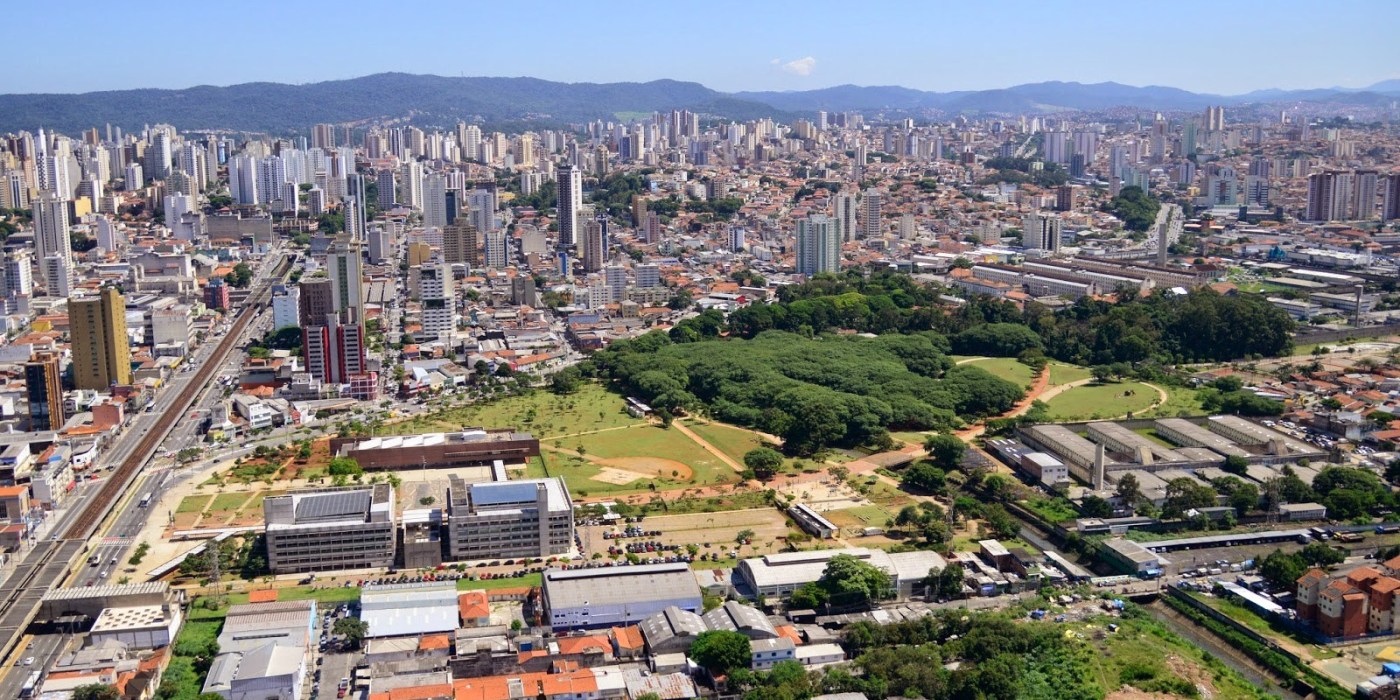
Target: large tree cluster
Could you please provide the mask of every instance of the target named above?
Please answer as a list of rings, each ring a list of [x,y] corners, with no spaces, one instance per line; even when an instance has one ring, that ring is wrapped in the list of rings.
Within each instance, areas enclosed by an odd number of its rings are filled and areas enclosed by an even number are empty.
[[[669,412],[702,410],[721,420],[756,428],[781,436],[789,453],[808,454],[826,447],[880,444],[887,439],[887,429],[925,430],[958,426],[961,418],[995,415],[1009,409],[1024,395],[1021,388],[974,366],[954,366],[946,356],[947,340],[935,333],[891,334],[873,338],[854,336],[809,337],[770,330],[752,339],[720,338],[699,332],[695,338],[654,333],[632,341],[619,342],[595,357],[594,367],[630,394]]]

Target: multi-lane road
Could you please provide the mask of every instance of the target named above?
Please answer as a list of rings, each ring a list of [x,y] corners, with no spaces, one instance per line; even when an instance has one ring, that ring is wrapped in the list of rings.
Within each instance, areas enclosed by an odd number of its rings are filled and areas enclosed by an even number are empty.
[[[168,466],[147,467],[172,436],[178,445],[193,439],[195,419],[189,414],[190,408],[205,408],[222,396],[210,390],[229,358],[237,357],[251,330],[260,326],[273,279],[287,274],[286,257],[276,249],[266,256],[256,275],[246,304],[226,335],[212,339],[193,357],[193,370],[174,375],[148,410],[130,417],[120,436],[98,460],[99,465],[109,465],[112,471],[76,491],[61,519],[52,523],[46,540],[38,542],[0,585],[0,659],[15,651],[45,594],[74,578],[76,585],[97,584],[102,578],[119,578],[131,537],[150,513],[140,505],[141,496],[167,487],[174,474]],[[26,677],[63,648],[64,634],[35,635],[12,659],[0,684],[0,697],[16,697]],[[32,668],[14,662],[35,657]],[[97,565],[87,566],[87,558],[98,557]],[[112,512],[116,514],[104,529],[104,523]]]

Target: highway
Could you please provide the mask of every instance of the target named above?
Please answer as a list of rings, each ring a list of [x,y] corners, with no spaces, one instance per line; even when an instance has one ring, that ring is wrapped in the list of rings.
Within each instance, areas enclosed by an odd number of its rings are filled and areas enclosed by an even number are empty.
[[[178,423],[194,424],[186,412],[193,405],[203,406],[219,394],[208,390],[225,362],[246,340],[246,334],[262,316],[258,309],[269,299],[273,278],[286,275],[288,258],[274,248],[259,267],[246,303],[223,337],[209,343],[194,355],[194,371],[175,374],[148,410],[129,418],[126,428],[97,463],[113,465],[109,474],[76,493],[61,521],[53,523],[50,538],[37,543],[0,586],[0,658],[10,657],[34,617],[43,596],[80,572],[76,585],[96,584],[103,570],[114,568],[110,561],[117,558],[119,570],[130,541],[121,534],[135,532],[137,524],[150,513],[139,506],[140,494],[163,487],[172,473],[168,467],[143,471]],[[62,645],[64,634],[36,636],[18,658],[52,656]],[[19,686],[31,671],[27,666],[14,667],[13,661],[0,685],[0,697],[17,697]],[[114,535],[99,541],[89,550],[89,537],[102,534],[100,528],[109,513],[117,512],[108,531]],[[176,433],[177,439],[190,439],[193,434],[191,426]],[[94,554],[102,558],[97,566],[88,566],[85,560]]]

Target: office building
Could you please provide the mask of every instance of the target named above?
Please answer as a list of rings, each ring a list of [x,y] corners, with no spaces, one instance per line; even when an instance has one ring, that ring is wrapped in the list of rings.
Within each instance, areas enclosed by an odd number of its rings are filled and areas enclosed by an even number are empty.
[[[54,352],[41,352],[35,354],[24,366],[29,429],[33,431],[60,430],[66,421],[62,385],[61,354]]]
[[[124,297],[114,286],[104,286],[96,296],[70,298],[68,303],[74,388],[105,391],[114,385],[131,384],[130,342],[127,331]]]
[[[870,239],[882,237],[882,202],[883,196],[882,192],[874,188],[868,188],[864,193],[861,201],[862,217],[862,238]]]
[[[574,164],[563,164],[557,170],[557,211],[559,219],[558,226],[558,246],[567,247],[576,245],[582,224],[582,194],[581,173]]]
[[[445,559],[453,561],[524,557],[547,558],[569,553],[574,545],[573,506],[562,478],[552,478],[468,484],[456,475],[450,475],[447,510],[444,516],[446,522]]]
[[[348,487],[302,491],[264,499],[265,532],[269,568],[276,574],[301,573],[341,569],[387,568],[393,565],[396,549],[396,534],[393,486],[383,483],[365,487]]]
[[[1029,250],[1043,250],[1058,254],[1061,248],[1061,221],[1059,217],[1053,214],[1033,213],[1026,215],[1023,219],[1022,246]]]
[[[839,226],[836,221],[823,214],[815,214],[798,222],[795,268],[797,273],[810,275],[825,272],[838,272],[840,268],[840,239]]]

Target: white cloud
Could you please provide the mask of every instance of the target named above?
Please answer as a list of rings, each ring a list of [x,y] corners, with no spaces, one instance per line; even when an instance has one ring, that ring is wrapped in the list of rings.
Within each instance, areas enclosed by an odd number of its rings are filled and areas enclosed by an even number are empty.
[[[781,70],[788,73],[800,76],[807,76],[811,75],[818,60],[813,57],[809,56],[785,63],[781,65]]]

